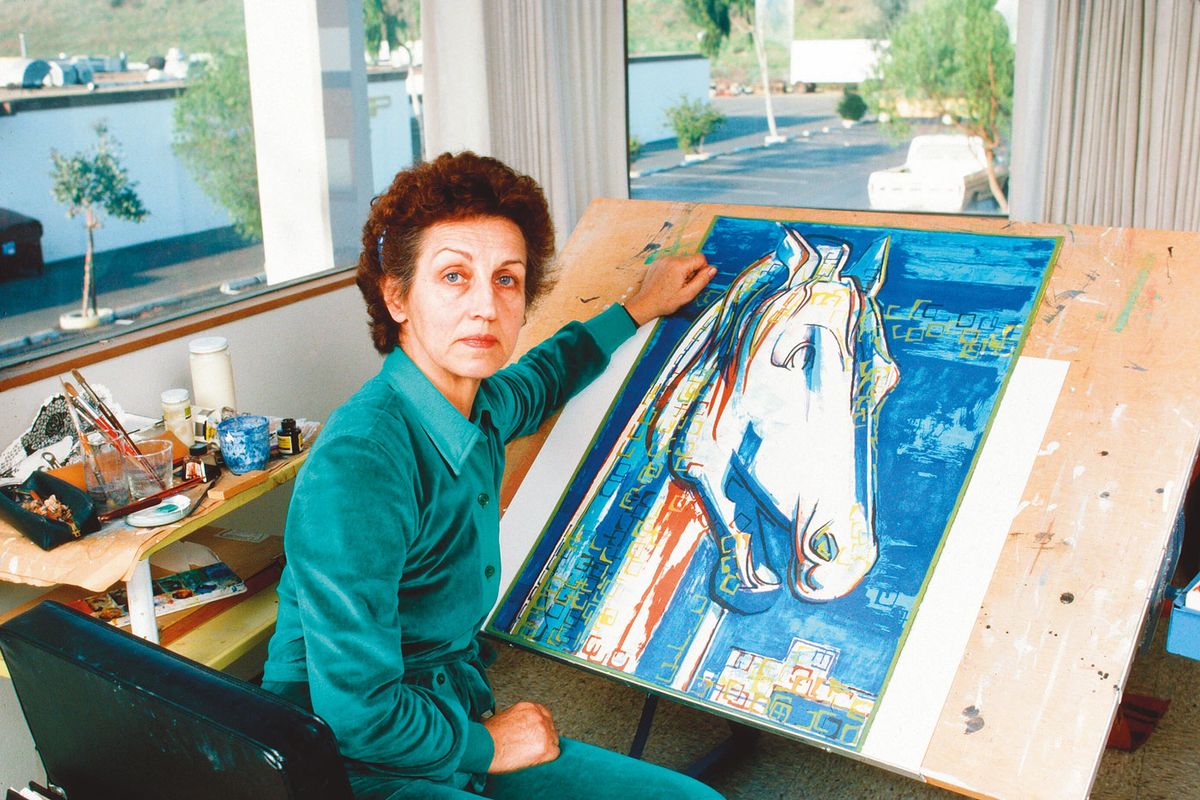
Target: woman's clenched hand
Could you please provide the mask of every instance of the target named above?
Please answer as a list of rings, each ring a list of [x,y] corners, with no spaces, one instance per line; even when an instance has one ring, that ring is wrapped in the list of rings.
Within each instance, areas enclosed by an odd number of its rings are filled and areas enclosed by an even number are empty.
[[[559,756],[559,737],[549,709],[537,703],[522,701],[493,715],[482,723],[488,730],[494,741],[494,757],[487,771],[494,774],[511,772],[552,761]]]

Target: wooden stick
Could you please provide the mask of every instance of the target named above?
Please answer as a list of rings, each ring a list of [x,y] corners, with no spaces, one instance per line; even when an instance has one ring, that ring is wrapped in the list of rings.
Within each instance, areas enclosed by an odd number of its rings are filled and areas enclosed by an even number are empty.
[[[165,498],[182,492],[202,482],[202,478],[196,477],[184,481],[154,494],[145,497],[113,510],[97,515],[98,520],[103,523],[155,505]]]

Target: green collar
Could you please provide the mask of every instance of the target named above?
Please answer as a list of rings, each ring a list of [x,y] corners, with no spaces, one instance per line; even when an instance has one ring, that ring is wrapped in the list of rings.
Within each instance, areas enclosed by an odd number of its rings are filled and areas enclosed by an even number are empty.
[[[471,450],[483,437],[480,424],[485,414],[488,418],[487,423],[491,424],[491,410],[484,391],[477,392],[470,420],[466,419],[433,384],[399,346],[385,357],[381,373],[393,389],[409,407],[413,419],[417,420],[455,475],[459,475]]]

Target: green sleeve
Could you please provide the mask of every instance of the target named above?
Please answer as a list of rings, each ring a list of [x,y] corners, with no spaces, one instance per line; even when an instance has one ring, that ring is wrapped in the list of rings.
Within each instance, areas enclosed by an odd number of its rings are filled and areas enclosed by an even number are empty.
[[[499,372],[483,384],[480,390],[488,393],[488,403],[495,413],[494,422],[506,442],[531,433],[604,370],[612,353],[636,332],[636,325],[622,305],[615,304],[589,321],[568,323],[553,336],[530,350],[515,363]]]
[[[485,772],[492,758],[492,738],[480,724],[468,722],[464,709],[425,688],[404,683],[405,667],[402,652],[398,593],[410,537],[417,529],[417,486],[414,466],[368,436],[342,435],[317,444],[299,479],[288,515],[285,548],[304,634],[309,686],[314,711],[329,723],[345,757],[383,766],[399,774],[444,780],[456,771]]]

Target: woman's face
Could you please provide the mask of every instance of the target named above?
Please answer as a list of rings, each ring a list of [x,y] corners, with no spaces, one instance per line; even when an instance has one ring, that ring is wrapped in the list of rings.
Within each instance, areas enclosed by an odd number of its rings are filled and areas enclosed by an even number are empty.
[[[475,387],[481,379],[491,376],[509,360],[524,320],[526,247],[523,234],[514,222],[502,217],[479,217],[438,223],[428,228],[422,238],[409,294],[401,298],[395,284],[384,287],[389,311],[401,328],[399,345],[435,386],[453,400],[463,386]]]

